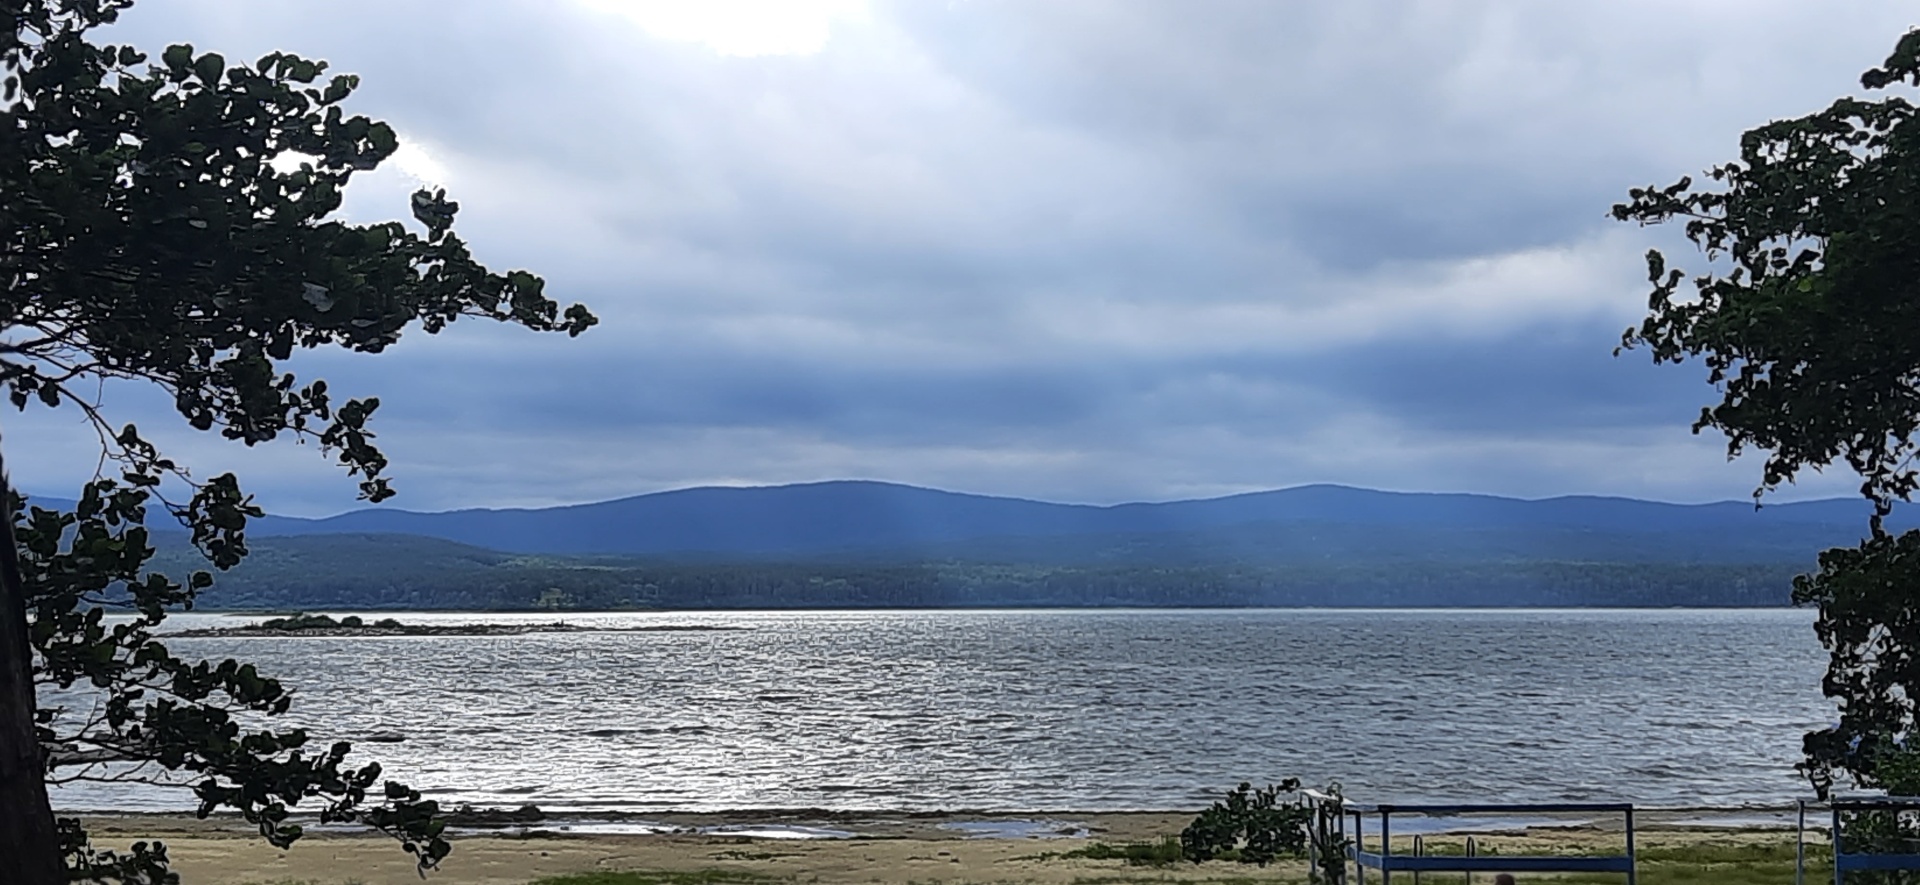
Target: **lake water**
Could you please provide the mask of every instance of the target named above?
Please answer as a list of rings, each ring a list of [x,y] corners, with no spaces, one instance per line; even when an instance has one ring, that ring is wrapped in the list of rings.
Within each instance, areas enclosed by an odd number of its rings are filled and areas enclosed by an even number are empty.
[[[1806,610],[1495,611],[1207,610],[1201,611],[941,611],[564,615],[577,625],[722,625],[730,631],[541,634],[507,637],[168,639],[177,655],[248,659],[297,689],[288,723],[307,725],[320,740],[356,739],[356,757],[381,760],[390,775],[453,801],[583,812],[789,808],[988,811],[1198,808],[1241,780],[1339,781],[1359,801],[1627,800],[1653,806],[1775,806],[1809,793],[1793,770],[1802,734],[1834,718],[1817,688],[1825,664]],[[124,785],[72,785],[55,796],[66,809],[166,809],[191,807],[182,793]],[[400,614],[404,622],[541,622],[556,616]],[[238,619],[191,614],[169,626],[233,625]],[[405,736],[402,743],[364,743],[381,733]]]

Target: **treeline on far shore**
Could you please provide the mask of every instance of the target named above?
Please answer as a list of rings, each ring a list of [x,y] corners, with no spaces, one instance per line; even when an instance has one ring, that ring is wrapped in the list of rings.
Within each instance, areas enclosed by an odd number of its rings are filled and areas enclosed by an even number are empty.
[[[1460,606],[1747,607],[1788,605],[1791,579],[1807,567],[1796,563],[1726,563],[1596,562],[1518,559],[1479,561],[1370,560],[1156,565],[968,561],[798,560],[710,561],[520,556],[422,537],[398,535],[330,535],[258,539],[242,567],[218,576],[199,604],[206,609],[396,609],[542,610],[983,607]],[[180,574],[197,566],[189,549],[164,544],[155,567]]]

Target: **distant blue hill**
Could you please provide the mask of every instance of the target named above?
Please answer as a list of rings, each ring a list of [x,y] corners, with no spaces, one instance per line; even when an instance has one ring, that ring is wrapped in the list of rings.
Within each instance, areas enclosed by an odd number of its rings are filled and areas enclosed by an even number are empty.
[[[1578,497],[1526,500],[1483,495],[1394,493],[1324,485],[1189,501],[1090,506],[963,494],[886,483],[845,481],[756,488],[695,488],[570,507],[425,513],[373,507],[323,519],[267,517],[250,525],[252,554],[199,600],[202,607],[252,609],[549,609],[881,608],[1019,606],[1775,606],[1789,603],[1792,577],[1812,569],[1820,549],[1855,544],[1864,534],[1869,509],[1861,500],[1839,499],[1753,507],[1749,502],[1680,505],[1621,498]],[[161,533],[156,567],[176,576],[205,565],[178,531]],[[1893,527],[1911,527],[1904,512]]]
[[[1809,562],[1819,548],[1854,543],[1863,533],[1869,508],[1856,498],[1767,505],[1757,510],[1748,501],[1685,505],[1621,498],[1577,496],[1530,500],[1471,494],[1403,493],[1318,485],[1200,500],[1091,506],[967,494],[872,481],[835,481],[766,487],[703,487],[656,493],[598,503],[539,509],[477,509],[432,513],[372,507],[322,519],[270,517],[252,525],[254,537],[387,533],[418,535],[513,553],[632,556],[779,557],[866,556],[905,558],[1017,555],[1030,560],[1050,550],[1075,550],[1106,559],[1116,550],[1193,550],[1221,544],[1247,555],[1281,544],[1299,554],[1320,536],[1347,555],[1357,555],[1372,536],[1387,550],[1408,545],[1438,553],[1484,543],[1508,556],[1537,542],[1578,558]]]

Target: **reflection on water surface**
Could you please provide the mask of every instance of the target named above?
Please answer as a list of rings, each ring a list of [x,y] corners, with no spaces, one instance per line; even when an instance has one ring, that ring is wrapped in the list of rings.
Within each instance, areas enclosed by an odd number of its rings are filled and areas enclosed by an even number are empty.
[[[168,640],[181,656],[240,657],[297,687],[293,720],[324,738],[403,734],[404,743],[360,743],[356,753],[448,801],[561,810],[717,810],[738,808],[1089,810],[1195,808],[1241,780],[1342,780],[1350,794],[1368,801],[1623,800],[1670,806],[1777,804],[1807,792],[1792,770],[1801,734],[1832,718],[1817,689],[1824,660],[1804,611],[1207,611],[686,613],[566,616],[575,624],[725,624],[746,630],[465,637]],[[79,785],[58,794],[66,808],[184,809],[187,799],[122,785]],[[551,621],[555,615],[400,615],[408,622]],[[214,615],[189,615],[178,626],[233,623]]]

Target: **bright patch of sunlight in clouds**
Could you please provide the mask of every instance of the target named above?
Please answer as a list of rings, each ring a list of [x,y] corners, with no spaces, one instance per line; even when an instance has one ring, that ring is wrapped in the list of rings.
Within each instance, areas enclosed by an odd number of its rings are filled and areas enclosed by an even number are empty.
[[[302,165],[318,163],[320,158],[316,155],[306,153],[298,151],[287,150],[275,155],[268,161],[268,165],[282,175],[291,174],[299,170]]]
[[[728,56],[808,55],[819,52],[827,44],[836,21],[865,15],[865,4],[859,0],[703,0],[694,3],[683,0],[584,0],[588,6],[626,18],[655,38],[704,44],[718,54]]]
[[[385,162],[383,168],[396,168],[414,184],[429,187],[446,187],[449,183],[449,177],[445,166],[418,142],[402,136],[394,153]],[[297,171],[302,165],[319,163],[319,156],[289,149],[278,154],[268,161],[271,168],[284,175]]]
[[[446,167],[418,142],[402,138],[396,151],[388,160],[402,172],[421,185],[429,187],[445,187],[449,183]]]

